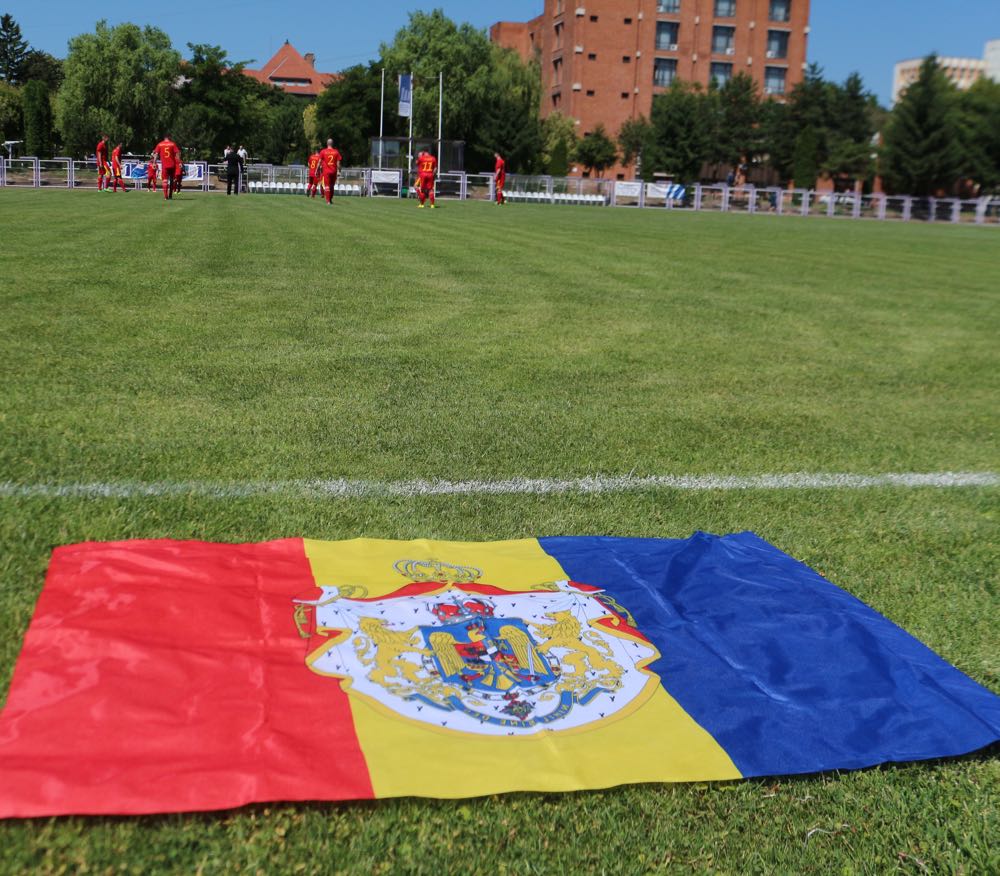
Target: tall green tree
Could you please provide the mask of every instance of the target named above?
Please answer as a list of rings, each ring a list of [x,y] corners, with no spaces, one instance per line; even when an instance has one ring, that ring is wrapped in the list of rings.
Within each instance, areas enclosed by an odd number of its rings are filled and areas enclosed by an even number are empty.
[[[509,172],[530,173],[540,170],[543,132],[539,116],[541,85],[540,69],[537,62],[524,63],[516,52],[492,44],[489,75],[485,82],[486,90],[479,98],[480,116],[466,150],[466,165],[471,170],[493,171],[493,151],[499,151],[506,159]]]
[[[382,61],[391,76],[410,72],[414,73],[414,136],[423,139],[436,138],[438,125],[438,74],[444,72],[443,105],[443,138],[451,140],[465,140],[467,147],[478,148],[475,138],[481,122],[481,100],[489,93],[493,75],[494,48],[484,32],[466,23],[458,25],[438,9],[431,12],[412,12],[406,27],[399,30],[391,44],[381,46]],[[492,144],[483,144],[483,148],[492,149]]]
[[[698,84],[675,79],[667,91],[654,98],[651,113],[654,147],[651,159],[643,163],[652,170],[663,172],[682,182],[699,182],[702,166],[711,160],[717,136],[718,116],[718,94],[716,90],[706,91]]]
[[[226,51],[219,46],[188,43],[190,57],[182,65],[183,85],[178,92],[179,109],[172,124],[172,136],[187,153],[206,160],[218,159],[227,144],[235,146],[259,133],[260,111],[254,111],[253,99],[262,97],[270,88],[242,74],[246,62],[232,62],[228,60]]]
[[[906,90],[894,108],[884,134],[883,171],[888,186],[892,191],[930,197],[940,190],[950,190],[961,174],[964,157],[959,135],[956,90],[940,69],[936,56],[930,55],[922,64],[917,78]]]
[[[0,141],[10,141],[23,140],[22,94],[20,90],[4,82],[0,82]]]
[[[53,121],[50,94],[45,82],[33,80],[25,85],[23,91],[23,110],[25,137],[25,153],[40,158],[52,158]]]
[[[574,154],[574,159],[580,163],[591,172],[596,172],[598,177],[602,176],[605,170],[616,162],[618,158],[618,152],[616,144],[609,136],[603,124],[598,124],[593,131],[578,142]]]
[[[629,165],[635,162],[636,168],[636,175],[644,179],[651,179],[653,171],[651,163],[646,160],[652,153],[655,148],[654,130],[652,124],[643,115],[636,119],[628,119],[621,126],[618,136],[618,143],[621,153],[621,160],[624,165]]]
[[[169,131],[178,103],[176,84],[180,76],[180,56],[165,33],[157,28],[123,24],[110,28],[105,21],[99,21],[93,33],[82,34],[70,40],[68,55],[64,63],[65,78],[56,100],[56,123],[68,152],[75,157],[90,153],[102,132],[138,151],[146,151]]]
[[[796,139],[794,154],[793,175],[794,185],[798,188],[812,189],[815,185],[819,171],[820,135],[816,128],[811,125],[806,125],[800,131]]]
[[[63,66],[62,61],[43,51],[33,49],[28,51],[20,66],[18,80],[23,83],[34,80],[44,82],[51,93],[57,91],[63,80]]]
[[[0,79],[11,84],[16,84],[20,83],[21,68],[28,53],[28,44],[22,35],[20,27],[10,14],[4,14],[0,19]]]
[[[958,96],[958,110],[960,121],[960,134],[963,150],[963,175],[977,183],[986,191],[993,192],[1000,190],[1000,84],[984,77]]]
[[[761,117],[761,99],[757,85],[749,74],[741,73],[732,77],[718,91],[718,122],[712,158],[717,162],[729,165],[734,165],[745,159],[752,161],[760,151],[762,144],[759,132]]]
[[[370,151],[370,138],[377,136],[379,129],[382,67],[377,61],[366,65],[356,65],[343,71],[340,78],[325,88],[315,102],[315,140],[324,146],[327,138],[333,138],[346,163],[360,165],[368,164]],[[385,102],[384,133],[387,137],[406,133],[397,113],[398,89],[396,77],[387,73]]]
[[[542,148],[541,157],[541,165],[546,173],[553,176],[566,176],[569,170],[570,158],[575,150],[578,140],[576,132],[576,120],[557,111],[549,114],[541,123]]]

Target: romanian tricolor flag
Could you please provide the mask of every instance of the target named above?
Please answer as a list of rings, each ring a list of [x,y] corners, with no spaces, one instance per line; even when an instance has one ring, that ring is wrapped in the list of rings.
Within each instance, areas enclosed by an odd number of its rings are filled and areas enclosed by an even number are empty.
[[[565,791],[640,782],[699,781],[813,772],[963,754],[1000,740],[1000,700],[858,600],[751,533],[719,537],[699,533],[688,539],[548,538],[492,543],[286,540],[238,545],[161,541],[80,544],[56,549],[0,720],[0,817],[77,813],[130,814],[227,808],[258,801],[337,800],[399,796],[461,797],[519,790]]]

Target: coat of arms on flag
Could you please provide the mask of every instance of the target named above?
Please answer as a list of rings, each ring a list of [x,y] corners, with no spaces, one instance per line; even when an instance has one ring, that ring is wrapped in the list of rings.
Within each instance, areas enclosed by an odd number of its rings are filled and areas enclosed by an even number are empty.
[[[379,598],[368,598],[363,586],[323,586],[319,599],[295,600],[295,619],[301,635],[310,639],[306,662],[313,672],[341,680],[348,693],[366,698],[402,718],[457,732],[512,736],[573,729],[612,719],[636,705],[659,686],[659,678],[645,667],[661,655],[641,633],[627,610],[598,588],[565,580],[528,587],[479,583],[480,569],[435,561],[399,560],[393,567],[402,577],[397,589]]]

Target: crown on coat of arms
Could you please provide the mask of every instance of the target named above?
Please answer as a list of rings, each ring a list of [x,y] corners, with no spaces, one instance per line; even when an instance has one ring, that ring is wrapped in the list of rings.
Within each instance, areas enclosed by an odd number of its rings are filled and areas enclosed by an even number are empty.
[[[471,566],[466,567],[445,563],[435,560],[409,560],[398,560],[393,567],[402,576],[413,582],[436,582],[460,584],[475,582],[482,574],[482,570]]]

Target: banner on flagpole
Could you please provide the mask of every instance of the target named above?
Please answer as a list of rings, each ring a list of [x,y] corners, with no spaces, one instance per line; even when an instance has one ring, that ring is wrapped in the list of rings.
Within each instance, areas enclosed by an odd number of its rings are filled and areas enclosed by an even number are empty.
[[[401,74],[399,77],[399,94],[398,115],[404,117],[412,117],[412,74]]]
[[[564,791],[639,782],[709,781],[843,769],[963,754],[1000,740],[1000,700],[869,607],[750,532],[721,537],[698,533],[688,539],[544,538],[492,543],[286,540],[238,545],[161,541],[80,544],[56,549],[0,718],[0,817],[207,810],[275,800],[340,800],[401,796],[462,797],[523,790]]]

